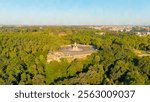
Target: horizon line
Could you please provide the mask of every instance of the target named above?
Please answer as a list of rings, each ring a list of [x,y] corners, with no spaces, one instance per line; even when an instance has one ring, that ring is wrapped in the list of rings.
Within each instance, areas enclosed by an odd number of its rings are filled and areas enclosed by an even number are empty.
[[[0,26],[150,26],[150,25],[136,24],[0,24]]]

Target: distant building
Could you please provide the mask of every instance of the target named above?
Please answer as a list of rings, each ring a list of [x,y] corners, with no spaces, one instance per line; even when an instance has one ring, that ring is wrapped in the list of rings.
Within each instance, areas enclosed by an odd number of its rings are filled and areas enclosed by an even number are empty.
[[[111,26],[91,26],[90,28],[96,29],[99,30],[107,30],[119,32],[119,31],[124,32],[130,32],[132,30],[133,26],[121,26],[111,25],[113,26],[109,25]]]
[[[142,36],[149,36],[150,34],[150,32],[137,32],[137,34],[135,35]]]

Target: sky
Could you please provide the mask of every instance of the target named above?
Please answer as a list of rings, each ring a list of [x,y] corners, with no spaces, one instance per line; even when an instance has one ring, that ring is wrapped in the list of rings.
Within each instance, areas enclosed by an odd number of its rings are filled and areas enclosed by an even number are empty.
[[[150,25],[150,0],[0,0],[0,25]]]

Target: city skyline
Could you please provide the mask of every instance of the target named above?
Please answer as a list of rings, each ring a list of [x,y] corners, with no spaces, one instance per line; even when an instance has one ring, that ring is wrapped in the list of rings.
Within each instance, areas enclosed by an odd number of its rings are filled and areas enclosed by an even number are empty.
[[[96,0],[41,0],[10,0],[8,1],[4,0],[0,0],[0,25],[150,25],[150,13],[148,13],[150,10],[150,1],[148,0]]]

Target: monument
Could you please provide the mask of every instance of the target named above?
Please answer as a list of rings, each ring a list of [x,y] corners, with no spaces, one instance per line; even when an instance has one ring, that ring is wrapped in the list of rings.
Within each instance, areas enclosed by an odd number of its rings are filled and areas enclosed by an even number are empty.
[[[94,49],[94,47],[90,45],[84,45],[78,44],[75,42],[74,44],[70,45],[61,46],[58,52],[52,52],[54,53],[50,52],[49,53],[47,56],[47,62],[50,62],[54,60],[59,61],[60,61],[61,58],[65,58],[73,60],[77,58],[79,59],[80,57],[80,59],[83,58],[87,57],[87,56],[92,54],[93,53],[97,51],[98,50]]]
[[[67,49],[70,51],[75,51],[73,52],[78,51],[82,51],[82,49],[78,47],[77,43],[75,41],[75,43],[71,45],[73,46]]]

